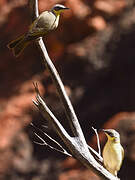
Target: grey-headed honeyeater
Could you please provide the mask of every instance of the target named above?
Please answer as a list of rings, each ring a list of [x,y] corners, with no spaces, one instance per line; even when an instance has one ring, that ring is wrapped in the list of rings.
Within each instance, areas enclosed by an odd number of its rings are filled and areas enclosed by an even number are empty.
[[[37,39],[37,38],[45,36],[48,32],[53,30],[57,28],[59,21],[59,19],[61,12],[70,8],[64,7],[66,6],[59,4],[57,4],[53,6],[53,8],[49,11],[45,11],[41,13],[37,19],[33,22],[29,28],[28,32],[27,32],[21,36],[16,39],[12,41],[8,44],[8,48],[12,49],[15,56],[18,57],[27,45],[33,40]]]
[[[115,176],[117,176],[117,174],[121,167],[124,156],[124,150],[120,143],[120,135],[116,130],[112,129],[103,129],[103,130],[105,133],[107,137],[107,141],[103,149],[103,160],[105,168],[111,173]]]

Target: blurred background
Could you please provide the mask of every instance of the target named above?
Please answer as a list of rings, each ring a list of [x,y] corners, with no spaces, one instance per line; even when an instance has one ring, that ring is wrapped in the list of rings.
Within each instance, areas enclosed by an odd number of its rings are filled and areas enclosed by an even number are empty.
[[[39,0],[39,12],[52,8],[53,4],[60,3],[65,5],[71,9],[63,13],[57,30],[49,34],[44,38],[49,54],[55,65],[63,81],[66,90],[72,102],[87,141],[92,147],[97,148],[94,133],[91,127],[100,128],[113,128],[119,131],[121,135],[121,142],[125,150],[125,157],[123,165],[119,173],[119,177],[124,180],[133,180],[135,172],[135,80],[135,0]],[[100,180],[94,173],[82,166],[79,162],[72,158],[69,158],[44,146],[40,146],[33,143],[37,139],[33,133],[39,131],[30,125],[31,121],[39,128],[51,135],[61,143],[59,139],[51,127],[40,114],[32,102],[35,97],[33,82],[38,82],[39,88],[42,95],[49,106],[66,129],[70,132],[62,106],[57,96],[56,90],[52,82],[49,74],[43,64],[38,49],[34,43],[27,47],[19,58],[15,58],[12,53],[7,47],[7,43],[28,30],[31,19],[27,0],[1,0],[0,3],[0,180],[72,180]],[[101,145],[103,146],[106,140],[105,136],[101,133]],[[42,132],[40,136],[44,137]],[[46,124],[49,128],[45,128]]]

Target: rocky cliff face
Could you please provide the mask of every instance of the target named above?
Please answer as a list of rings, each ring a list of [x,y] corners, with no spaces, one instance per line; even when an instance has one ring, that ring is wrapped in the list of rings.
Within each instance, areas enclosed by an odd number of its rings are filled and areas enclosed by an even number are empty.
[[[115,1],[111,0],[91,0],[93,1],[72,0],[64,1],[60,0],[56,1],[48,0],[49,1],[39,0],[39,7],[40,12],[50,8],[55,3],[63,3],[71,9],[62,14],[59,27],[55,32],[51,32],[48,36],[44,38],[49,54],[57,68],[63,81],[68,94],[72,101],[86,137],[87,141],[92,137],[91,126],[101,129],[105,122],[109,122],[106,127],[113,127],[118,128],[122,135],[122,141],[125,147],[126,151],[131,152],[126,158],[121,174],[124,179],[134,179],[132,175],[134,163],[134,147],[133,143],[134,135],[134,129],[129,128],[125,130],[127,126],[125,119],[129,120],[134,127],[134,113],[129,113],[135,109],[135,85],[134,81],[135,73],[135,27],[135,6],[134,1],[130,0],[126,1],[120,0]],[[52,109],[61,120],[65,117],[62,107],[57,97],[55,88],[46,69],[44,67],[38,50],[34,43],[25,49],[22,55],[18,58],[13,57],[12,52],[6,47],[7,43],[26,31],[30,23],[30,15],[27,0],[14,0],[10,1],[2,0],[0,3],[0,70],[1,73],[0,78],[1,85],[0,90],[0,169],[1,179],[12,179],[16,180],[20,177],[23,179],[31,179],[35,178],[44,179],[57,179],[61,169],[61,164],[56,157],[59,155],[43,147],[33,145],[33,139],[35,138],[32,133],[32,128],[28,125],[33,121],[39,128],[45,122],[36,110],[31,101],[35,96],[32,82],[38,82],[41,93],[45,98],[47,102]],[[68,171],[60,174],[59,179],[70,179],[71,177],[75,179],[89,179],[91,175],[93,178],[98,179],[92,173],[79,170],[80,166],[75,163],[72,159],[64,162],[63,168],[75,167],[75,170]],[[119,117],[123,126],[119,125],[118,118],[109,121],[111,117],[120,112],[128,112],[128,118],[126,113]],[[128,146],[127,144],[129,133],[132,140]],[[47,158],[53,155],[53,161]],[[32,141],[28,136],[33,137]],[[93,145],[97,143],[93,140]],[[54,164],[54,159],[58,163]]]

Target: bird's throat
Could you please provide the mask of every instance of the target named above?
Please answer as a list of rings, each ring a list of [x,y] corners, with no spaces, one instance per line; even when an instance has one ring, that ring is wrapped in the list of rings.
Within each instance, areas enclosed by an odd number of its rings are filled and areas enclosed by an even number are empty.
[[[58,11],[52,10],[52,13],[57,17],[59,17],[61,13],[61,11]]]
[[[109,138],[108,141],[110,143],[120,143],[120,139],[116,138],[110,140]]]

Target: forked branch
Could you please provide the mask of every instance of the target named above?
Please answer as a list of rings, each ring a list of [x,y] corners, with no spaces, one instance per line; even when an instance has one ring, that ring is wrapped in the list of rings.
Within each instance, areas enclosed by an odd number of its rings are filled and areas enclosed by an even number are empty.
[[[50,73],[51,76],[53,81],[56,86],[58,93],[65,110],[69,123],[73,133],[74,137],[71,137],[63,127],[48,107],[43,99],[40,94],[37,85],[35,85],[35,90],[37,95],[36,97],[37,101],[34,101],[34,103],[41,113],[42,113],[43,117],[47,119],[52,125],[57,134],[58,134],[63,141],[70,152],[73,156],[88,168],[91,169],[98,175],[103,179],[114,180],[118,180],[118,178],[114,176],[105,169],[102,165],[98,163],[89,151],[88,146],[85,139],[81,128],[78,120],[75,113],[72,105],[67,95],[62,82],[55,67],[54,66],[48,54],[42,38],[41,37],[38,41],[37,39],[37,44],[40,50],[44,65],[45,65]],[[33,20],[38,16],[38,1],[36,0],[29,0],[30,8]]]

